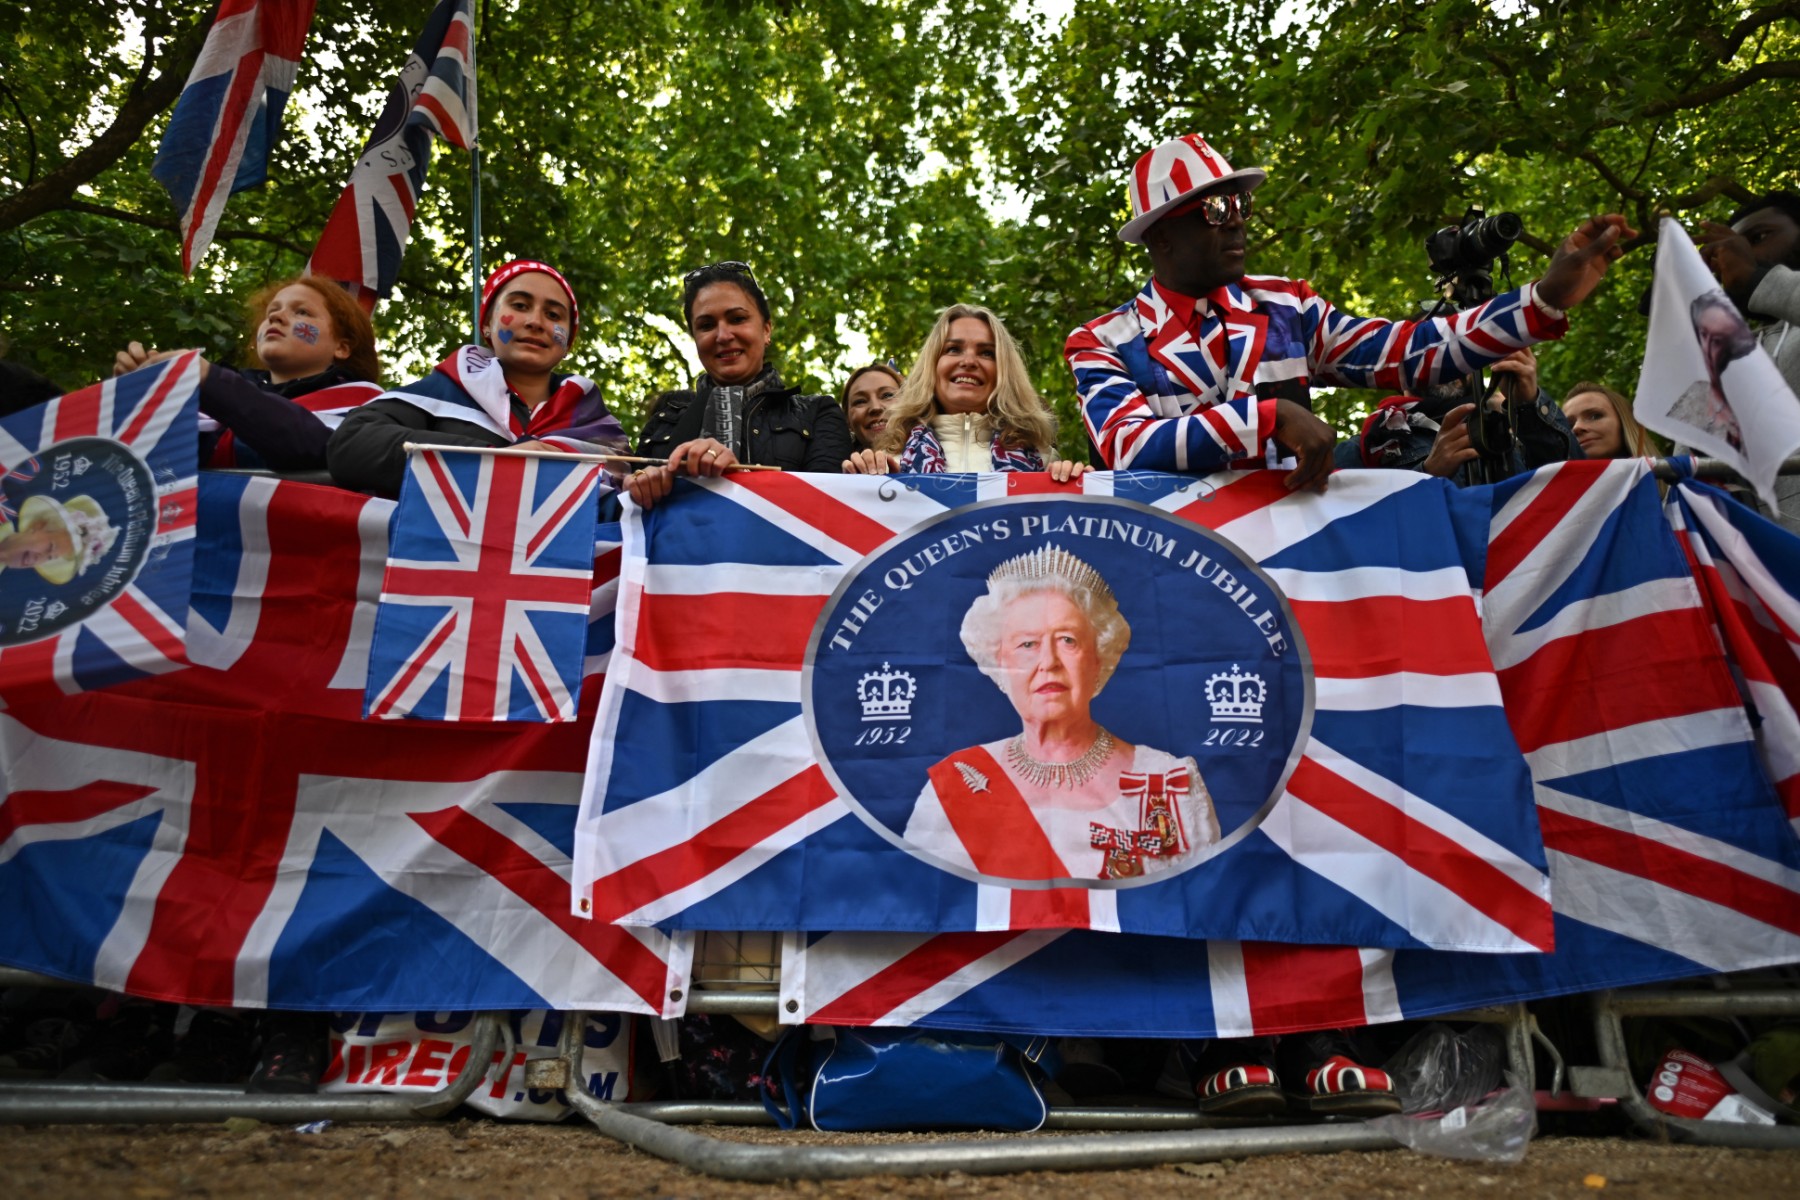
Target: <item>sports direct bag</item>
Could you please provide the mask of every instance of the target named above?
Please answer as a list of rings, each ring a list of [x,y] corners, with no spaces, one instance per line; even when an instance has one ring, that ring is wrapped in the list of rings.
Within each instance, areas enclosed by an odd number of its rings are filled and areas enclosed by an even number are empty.
[[[474,1015],[466,1013],[350,1013],[331,1016],[330,1060],[321,1080],[322,1092],[430,1092],[442,1088],[459,1077],[471,1050]],[[571,1112],[561,1090],[530,1089],[525,1086],[526,1061],[554,1056],[566,1014],[554,1011],[533,1010],[508,1014],[485,1078],[464,1103],[495,1117],[555,1122]],[[582,1063],[591,1090],[602,1100],[629,1100],[633,1021],[619,1014],[590,1014]]]
[[[1042,1061],[1049,1042],[930,1030],[818,1027],[786,1033],[769,1055],[764,1105],[782,1129],[793,1129],[804,1119],[816,1130],[840,1132],[976,1129],[1023,1132],[1040,1128],[1048,1112],[1039,1084],[1049,1067]]]

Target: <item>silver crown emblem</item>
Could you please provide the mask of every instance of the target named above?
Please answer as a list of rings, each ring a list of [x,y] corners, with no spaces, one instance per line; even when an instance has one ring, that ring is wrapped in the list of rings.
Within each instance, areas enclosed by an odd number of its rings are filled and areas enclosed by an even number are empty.
[[[881,671],[864,674],[857,685],[858,698],[862,707],[864,722],[906,721],[910,719],[911,704],[916,692],[916,681],[909,672],[892,670],[890,663],[883,662]]]
[[[89,470],[92,464],[89,459],[84,456],[79,456],[74,460],[73,467],[73,473],[77,476],[82,476]]]
[[[1261,724],[1263,705],[1267,697],[1267,688],[1261,676],[1253,672],[1242,672],[1235,662],[1230,673],[1218,673],[1209,677],[1205,686],[1206,697],[1211,707],[1213,722],[1246,723]]]

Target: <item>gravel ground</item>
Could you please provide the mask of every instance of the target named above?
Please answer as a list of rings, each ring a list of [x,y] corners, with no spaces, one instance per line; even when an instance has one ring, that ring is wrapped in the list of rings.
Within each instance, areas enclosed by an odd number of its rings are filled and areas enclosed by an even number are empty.
[[[192,1196],[352,1197],[358,1200],[454,1200],[507,1194],[541,1200],[594,1197],[734,1197],[779,1192],[811,1197],[955,1195],[961,1197],[1093,1196],[1108,1200],[1147,1200],[1160,1196],[1319,1199],[1323,1197],[1483,1197],[1710,1196],[1717,1200],[1800,1196],[1800,1152],[1724,1150],[1609,1137],[1543,1136],[1518,1167],[1451,1162],[1402,1151],[1276,1156],[1125,1171],[910,1178],[884,1177],[837,1182],[757,1185],[712,1180],[623,1147],[583,1125],[537,1126],[469,1120],[427,1125],[338,1125],[314,1135],[274,1126],[0,1127],[0,1200],[51,1200],[55,1198],[152,1200]],[[907,1135],[851,1138],[732,1128],[707,1131],[737,1140],[800,1143],[902,1141]]]

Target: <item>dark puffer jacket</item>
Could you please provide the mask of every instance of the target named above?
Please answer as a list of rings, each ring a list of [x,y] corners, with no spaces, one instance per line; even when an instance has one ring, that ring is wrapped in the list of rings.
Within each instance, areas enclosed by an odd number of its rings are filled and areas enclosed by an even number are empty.
[[[765,368],[764,377],[770,380],[762,392],[747,401],[744,414],[745,452],[743,461],[792,471],[837,473],[854,448],[845,414],[833,397],[801,394],[798,388],[784,388],[772,368]],[[705,411],[705,398],[713,385],[708,377],[702,375],[696,390],[668,391],[655,397],[637,444],[639,455],[666,458],[677,446],[700,437]]]

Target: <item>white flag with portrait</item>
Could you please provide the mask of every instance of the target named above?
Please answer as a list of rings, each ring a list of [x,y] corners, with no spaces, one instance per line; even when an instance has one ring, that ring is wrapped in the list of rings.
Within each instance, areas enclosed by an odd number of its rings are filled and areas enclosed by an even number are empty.
[[[1633,408],[1637,420],[1649,429],[1727,463],[1752,484],[1770,509],[1776,508],[1773,484],[1783,461],[1800,449],[1800,401],[1703,261],[1689,233],[1675,220],[1665,217],[1660,228],[1648,341]]]

